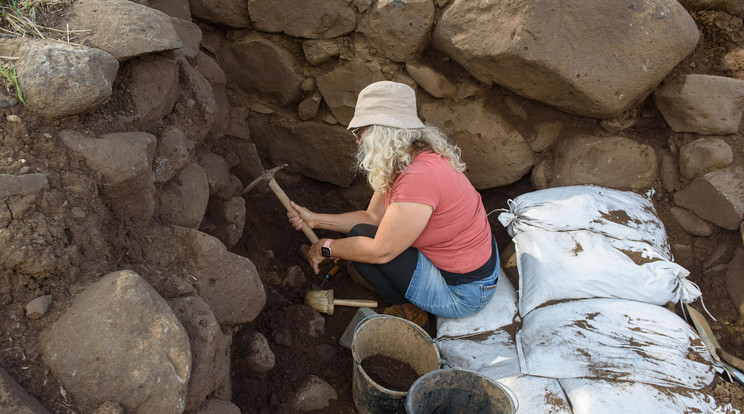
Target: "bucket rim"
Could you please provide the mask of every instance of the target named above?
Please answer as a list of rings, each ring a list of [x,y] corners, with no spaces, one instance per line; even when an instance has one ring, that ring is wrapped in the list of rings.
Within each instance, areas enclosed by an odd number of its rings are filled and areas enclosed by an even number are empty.
[[[437,359],[441,361],[441,356],[435,342],[428,333],[420,326],[406,319],[391,315],[381,314],[375,314],[366,317],[359,322],[356,327],[352,336],[351,348],[353,362],[359,370],[360,375],[367,381],[385,392],[389,393],[394,397],[404,397],[408,395],[408,390],[402,391],[390,389],[381,385],[372,379],[364,369],[361,364],[362,361],[356,348],[356,343],[357,333],[360,328],[376,319],[383,319],[400,320],[414,328],[420,334],[431,344],[434,344],[433,349],[436,355]]]
[[[416,386],[425,381],[432,376],[440,374],[443,372],[462,372],[471,375],[483,378],[486,382],[494,384],[498,389],[502,390],[509,400],[513,408],[513,412],[517,414],[519,407],[519,403],[515,393],[508,387],[502,384],[496,380],[479,372],[463,368],[455,367],[446,367],[430,371],[422,375],[414,381],[410,388],[404,404],[407,411],[410,407],[411,401],[411,395],[410,390],[416,389]]]

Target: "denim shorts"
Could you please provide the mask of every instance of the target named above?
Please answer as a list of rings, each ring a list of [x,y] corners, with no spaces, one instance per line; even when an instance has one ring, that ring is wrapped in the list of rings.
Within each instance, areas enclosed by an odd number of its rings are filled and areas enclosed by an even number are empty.
[[[452,318],[464,317],[476,313],[488,303],[494,294],[500,269],[498,259],[493,274],[483,279],[460,285],[448,285],[437,267],[425,256],[419,250],[417,265],[405,295],[406,299],[418,307],[434,315]]]

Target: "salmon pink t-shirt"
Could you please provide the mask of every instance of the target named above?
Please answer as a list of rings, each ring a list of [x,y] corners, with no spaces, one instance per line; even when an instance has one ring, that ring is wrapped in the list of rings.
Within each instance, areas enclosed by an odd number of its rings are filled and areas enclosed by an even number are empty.
[[[453,169],[446,158],[433,152],[422,152],[412,162],[396,179],[386,201],[386,207],[392,202],[412,202],[430,205],[433,209],[433,213],[422,233],[413,243],[413,247],[417,248],[439,268],[452,273],[465,273],[473,271],[484,265],[491,255],[491,231],[481,197],[464,174]]]

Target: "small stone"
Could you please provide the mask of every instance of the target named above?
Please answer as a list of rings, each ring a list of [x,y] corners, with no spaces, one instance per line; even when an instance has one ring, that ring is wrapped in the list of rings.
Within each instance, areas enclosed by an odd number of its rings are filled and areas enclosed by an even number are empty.
[[[37,319],[43,316],[46,312],[52,301],[52,295],[45,295],[36,298],[30,302],[26,305],[26,316],[30,319]]]
[[[71,209],[71,214],[73,218],[75,218],[80,219],[85,218],[86,214],[84,210],[81,208],[76,206]]]
[[[252,105],[250,109],[255,112],[268,115],[275,113],[272,109],[262,104],[256,104]]]
[[[314,375],[310,375],[303,386],[297,392],[292,403],[292,409],[299,411],[305,411],[320,410],[330,406],[328,401],[338,399],[338,393],[331,385],[322,379]]]
[[[7,115],[6,118],[9,122],[21,122],[21,118],[17,115],[14,115],[10,114],[12,115]]]

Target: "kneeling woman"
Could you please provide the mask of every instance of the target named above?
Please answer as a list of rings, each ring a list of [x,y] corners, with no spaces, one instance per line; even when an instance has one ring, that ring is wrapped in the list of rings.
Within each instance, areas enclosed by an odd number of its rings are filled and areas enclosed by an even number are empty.
[[[408,85],[387,81],[372,83],[360,92],[354,114],[349,126],[359,145],[357,157],[359,167],[366,172],[368,181],[374,192],[366,210],[337,214],[316,213],[294,203],[297,215],[289,214],[290,223],[298,230],[305,225],[347,234],[343,239],[321,239],[309,249],[308,258],[316,274],[320,262],[326,257],[340,258],[351,262],[360,275],[387,301],[395,305],[386,309],[385,313],[403,317],[424,325],[429,316],[422,311],[445,317],[460,317],[472,314],[481,309],[493,296],[500,268],[497,249],[480,196],[463,173],[466,165],[461,161],[459,148],[449,142],[437,128],[425,126],[417,116],[415,94]]]

